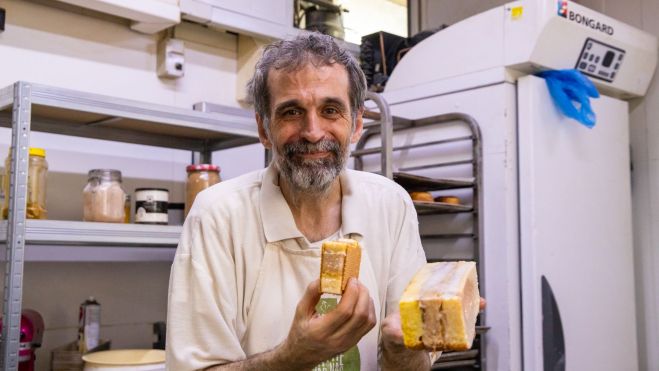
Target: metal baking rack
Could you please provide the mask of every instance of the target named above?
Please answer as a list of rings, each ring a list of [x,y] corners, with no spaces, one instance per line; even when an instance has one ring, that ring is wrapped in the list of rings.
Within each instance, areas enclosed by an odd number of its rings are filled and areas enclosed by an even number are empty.
[[[486,296],[483,290],[484,271],[483,252],[483,227],[482,192],[482,146],[480,128],[475,119],[463,113],[452,113],[417,119],[408,119],[392,115],[388,104],[381,95],[369,92],[367,97],[377,107],[377,111],[365,111],[364,118],[372,121],[364,122],[364,132],[351,154],[354,159],[354,169],[364,170],[366,156],[379,156],[380,164],[379,169],[370,169],[395,181],[409,192],[459,190],[470,192],[471,204],[453,204],[438,202],[427,202],[413,201],[422,224],[426,215],[449,215],[467,214],[471,215],[471,233],[444,233],[437,231],[420,235],[423,241],[438,239],[449,240],[468,239],[474,242],[472,255],[477,265],[482,296]],[[485,338],[484,334],[489,328],[485,326],[485,313],[481,311],[477,324],[477,335],[472,349],[464,352],[450,352],[442,354],[432,369],[461,370],[475,369],[486,370],[486,364],[484,356]],[[468,159],[442,158],[442,156],[433,156],[433,162],[415,166],[402,167],[394,171],[393,157],[396,152],[428,151],[459,143],[469,143],[470,153]],[[395,135],[422,128],[439,128],[445,125],[458,123],[464,125],[469,133],[449,137],[435,138],[419,142],[394,145]],[[471,170],[471,178],[435,178],[424,176],[417,173],[434,169],[441,169],[446,173],[459,166],[469,166]],[[443,258],[429,261],[442,261],[461,260]]]

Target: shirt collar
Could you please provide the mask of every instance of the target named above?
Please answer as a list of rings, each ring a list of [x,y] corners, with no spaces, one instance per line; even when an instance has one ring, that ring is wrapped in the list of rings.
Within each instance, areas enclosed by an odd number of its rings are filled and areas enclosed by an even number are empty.
[[[275,242],[284,240],[304,237],[297,227],[291,211],[279,187],[279,173],[272,163],[266,170],[264,176],[260,193],[261,200],[260,209],[264,227],[265,237],[268,242]],[[351,170],[343,170],[339,176],[342,192],[342,218],[341,235],[357,234],[361,236],[366,226],[368,209],[363,201],[364,197],[359,197],[356,193],[361,191]]]
[[[266,171],[264,176],[260,193],[261,200],[260,205],[266,240],[272,242],[295,238],[304,237],[297,228],[291,211],[284,197],[278,184],[278,179],[279,175],[274,164],[270,164]]]

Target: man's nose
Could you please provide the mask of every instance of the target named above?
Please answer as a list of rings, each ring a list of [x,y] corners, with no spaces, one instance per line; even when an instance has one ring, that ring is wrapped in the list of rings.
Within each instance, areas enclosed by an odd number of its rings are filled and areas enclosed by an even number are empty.
[[[325,131],[324,131],[321,117],[316,113],[316,112],[312,111],[306,114],[302,124],[301,135],[303,138],[312,143],[316,143],[325,137]]]

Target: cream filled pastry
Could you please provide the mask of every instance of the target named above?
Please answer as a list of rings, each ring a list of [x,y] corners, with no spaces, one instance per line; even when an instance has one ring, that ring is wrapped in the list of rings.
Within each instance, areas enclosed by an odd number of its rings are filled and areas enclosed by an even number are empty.
[[[436,351],[457,350],[465,350],[471,347],[475,334],[476,317],[479,311],[480,296],[478,286],[476,267],[474,262],[451,262],[429,263],[419,270],[408,285],[399,302],[401,321],[405,346],[411,349],[424,349]]]

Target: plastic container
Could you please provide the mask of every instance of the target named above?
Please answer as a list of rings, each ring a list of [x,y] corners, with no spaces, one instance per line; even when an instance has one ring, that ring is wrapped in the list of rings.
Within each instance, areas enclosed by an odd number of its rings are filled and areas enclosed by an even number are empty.
[[[138,224],[149,224],[168,225],[168,212],[169,190],[162,188],[139,188],[135,190],[135,214],[134,221]]]
[[[85,362],[84,371],[117,371],[121,370],[142,371],[165,371],[165,351],[153,349],[127,349],[125,350],[117,350],[101,351],[87,354],[82,357]]]
[[[186,170],[188,175],[186,185],[186,198],[184,214],[186,217],[198,193],[207,188],[221,181],[220,174],[220,167],[216,165],[206,164],[187,165]]]
[[[28,168],[26,216],[29,219],[47,219],[46,200],[46,182],[48,166],[46,159],[46,153],[44,149],[40,148],[29,148],[29,164]],[[11,151],[5,161],[5,172],[2,184],[5,196],[2,211],[3,219],[7,219],[8,215],[9,201],[9,197],[10,193],[9,189],[11,160]]]
[[[122,178],[120,170],[106,169],[94,169],[89,171],[88,176],[88,182],[83,191],[83,221],[122,223],[125,221],[125,204],[127,195],[122,186]]]

